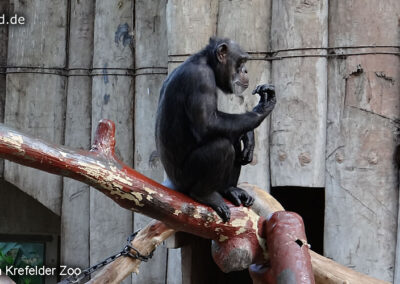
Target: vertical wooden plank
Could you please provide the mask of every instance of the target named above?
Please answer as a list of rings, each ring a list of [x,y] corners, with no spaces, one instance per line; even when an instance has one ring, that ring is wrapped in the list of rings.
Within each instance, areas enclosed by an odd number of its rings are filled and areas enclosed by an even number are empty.
[[[397,236],[395,261],[394,274],[394,279],[393,283],[400,283],[400,195],[399,197],[398,207],[397,226]],[[398,176],[399,188],[400,190],[400,169],[398,172]],[[397,152],[398,150],[397,155],[400,155],[400,145],[398,145]],[[400,157],[396,157],[399,159]],[[398,163],[398,167],[400,166]]]
[[[163,168],[156,151],[154,134],[155,124],[155,117],[157,110],[160,89],[167,72],[167,61],[168,57],[166,31],[166,12],[165,8],[166,2],[162,0],[149,1],[143,0],[135,0],[135,7],[135,111],[134,127],[135,133],[135,145],[134,166],[136,170],[149,177],[160,182],[163,180]],[[150,261],[141,265],[141,270],[139,274],[132,277],[133,283],[153,283],[166,284],[168,258],[167,249],[163,246],[158,248],[153,257]],[[135,230],[145,227],[149,223],[151,219],[138,213],[134,215],[134,226]]]
[[[5,99],[6,97],[6,75],[5,73],[6,69],[1,67],[7,65],[7,57],[8,35],[8,25],[0,25],[0,118],[0,123],[4,122]],[[0,1],[0,15],[8,14],[9,1]],[[3,176],[4,166],[4,160],[0,158],[0,178],[4,177]]]
[[[326,211],[324,245],[325,255],[356,270],[387,281],[393,281],[397,221],[398,183],[398,170],[394,163],[394,153],[398,140],[396,136],[399,126],[398,120],[400,111],[399,83],[400,77],[400,61],[398,56],[378,54],[384,52],[398,52],[398,48],[363,48],[359,46],[398,45],[398,16],[400,5],[399,1],[393,0],[383,2],[378,0],[366,1],[359,0],[349,1],[336,1],[330,1],[329,46],[349,46],[353,48],[336,49],[335,54],[352,53],[377,53],[368,55],[348,56],[332,59],[329,64],[329,85],[327,142]]]
[[[216,27],[218,8],[218,0],[201,0],[197,1],[183,0],[168,0],[166,8],[167,37],[168,39],[168,71],[171,72],[190,55],[202,49],[208,42],[210,37],[216,34]],[[200,282],[188,282],[184,279],[190,279],[192,269],[202,269],[195,266],[194,258],[204,257],[202,256],[193,256],[191,252],[194,247],[189,245],[181,248],[182,275],[178,275],[174,276],[169,274],[167,279],[168,283],[202,283]],[[168,259],[173,263],[179,262],[177,259]],[[209,251],[204,251],[204,254],[208,254],[211,249],[209,245]]]
[[[258,85],[270,82],[270,68],[271,64],[263,59],[267,53],[269,48],[270,27],[271,17],[271,1],[259,0],[244,1],[242,0],[220,0],[218,16],[217,35],[221,37],[227,37],[237,42],[242,48],[250,53],[253,60],[248,61],[246,65],[250,79],[250,85],[249,89],[239,96],[233,95],[229,95],[219,92],[219,109],[229,113],[243,113],[251,110],[258,103],[259,97],[251,95],[252,90]],[[270,184],[269,161],[269,139],[268,137],[270,121],[268,117],[256,130],[255,134],[256,144],[252,163],[242,168],[239,182],[244,181],[258,185],[264,189],[269,190]],[[245,25],[246,32],[242,31]]]
[[[65,144],[74,148],[86,149],[90,149],[91,131],[91,91],[92,80],[90,76],[74,76],[84,72],[77,71],[76,68],[91,68],[93,55],[93,34],[94,12],[94,0],[87,1],[70,1],[69,53],[68,66],[71,70],[68,80],[65,137]],[[67,265],[84,268],[89,267],[89,220],[90,216],[89,205],[89,186],[71,179],[64,178],[63,183],[63,191],[61,225],[61,263]]]
[[[218,8],[218,0],[201,0],[197,1],[183,0],[169,0],[167,3],[167,14],[166,18],[167,22],[168,52],[168,70],[172,71],[190,55],[200,50],[207,45],[210,37],[216,35],[216,27]],[[193,37],[195,34],[195,40]]]
[[[66,77],[54,74],[43,74],[43,72],[55,73],[54,68],[64,68],[66,63],[66,45],[67,1],[61,0],[25,1],[13,0],[9,2],[13,5],[15,12],[24,11],[26,19],[26,25],[9,28],[8,65],[13,66],[47,67],[51,69],[30,68],[24,73],[20,73],[22,68],[8,68],[9,72],[16,72],[7,75],[7,92],[5,114],[5,123],[32,135],[59,144],[64,144],[64,126]],[[30,168],[6,161],[4,173],[5,179],[18,187],[23,191],[32,196],[54,212],[60,214],[62,187],[62,177],[52,175]]]
[[[182,262],[181,253],[181,249],[168,249],[168,260],[167,275],[166,284],[181,284],[185,282],[182,282],[182,266],[186,265]]]
[[[271,180],[272,186],[289,186],[324,187],[325,183],[324,173],[325,163],[327,74],[326,50],[322,49],[283,51],[274,54],[278,56],[303,56],[309,54],[318,55],[314,57],[302,57],[286,58],[272,61],[272,81],[276,84],[277,102],[275,109],[272,113],[270,154],[271,166]],[[299,0],[291,1],[275,0],[272,6],[272,21],[271,42],[273,51],[301,48],[320,47],[327,47],[327,30],[328,0],[321,0],[305,1]]]
[[[97,122],[101,119],[112,119],[116,125],[116,155],[129,165],[133,165],[133,79],[131,75],[134,61],[133,56],[133,2],[129,0],[113,1],[97,0],[95,6],[93,65],[95,69],[93,73],[101,76],[94,76],[92,83],[92,136],[97,126]],[[122,208],[95,189],[91,189],[90,194],[90,263],[94,264],[108,256],[121,250],[128,235],[132,232],[133,226],[132,213]],[[131,283],[131,277],[127,277],[123,283]],[[122,75],[110,75],[112,74],[124,74]]]

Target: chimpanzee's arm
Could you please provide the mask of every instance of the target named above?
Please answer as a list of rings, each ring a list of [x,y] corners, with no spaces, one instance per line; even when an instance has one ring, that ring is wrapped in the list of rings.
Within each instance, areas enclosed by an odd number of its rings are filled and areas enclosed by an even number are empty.
[[[255,143],[254,130],[250,130],[242,136],[239,142],[243,142],[243,149],[240,154],[240,161],[239,161],[241,165],[246,165],[252,162],[253,158],[253,154],[255,146]]]
[[[259,103],[252,111],[241,114],[230,114],[218,111],[217,108],[217,98],[215,93],[203,92],[192,94],[188,99],[186,105],[186,111],[191,121],[193,128],[192,130],[200,140],[206,137],[213,137],[224,136],[233,139],[237,139],[242,135],[260,125],[267,115],[271,112],[275,105],[276,100],[272,89],[264,89],[259,91],[261,98]],[[208,89],[204,86],[199,89],[204,91]],[[271,94],[266,100],[267,90]]]

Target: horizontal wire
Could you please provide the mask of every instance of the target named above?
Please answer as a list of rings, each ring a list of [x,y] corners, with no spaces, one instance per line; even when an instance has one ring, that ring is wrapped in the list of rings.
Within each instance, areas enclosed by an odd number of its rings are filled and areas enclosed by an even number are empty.
[[[87,76],[85,77],[104,76],[131,76],[133,77],[145,75],[166,75],[169,67],[159,66],[140,67],[138,68],[106,67],[93,67],[89,68],[77,67],[70,68],[62,67],[21,66],[8,65],[0,66],[0,74],[37,74],[56,75],[68,77]],[[248,59],[253,61],[257,60],[268,61],[281,60],[291,58],[345,58],[349,56],[374,55],[392,55],[399,56],[400,52],[390,52],[380,51],[344,53],[335,53],[335,50],[346,49],[362,49],[371,48],[369,49],[395,48],[400,49],[400,46],[390,45],[361,45],[359,46],[348,46],[326,47],[313,47],[297,48],[283,49],[268,51],[249,51],[248,54],[252,56]],[[277,53],[297,51],[305,51],[308,50],[326,50],[330,52],[327,54],[298,54],[277,56]],[[192,55],[187,53],[185,54],[169,54],[168,58],[181,57],[187,57]],[[185,60],[176,60],[170,59],[167,63],[183,63]],[[127,73],[107,73],[104,71],[124,71]],[[136,72],[144,70],[158,70],[158,72]],[[70,73],[73,71],[86,71],[85,73],[81,74]],[[8,70],[11,69],[27,69],[32,71],[22,70]],[[102,73],[93,72],[101,69]],[[47,72],[50,70],[54,72]]]
[[[36,74],[55,75],[67,77],[76,77],[80,76],[83,77],[106,76],[130,76],[132,77],[144,75],[167,75],[168,67],[160,67],[154,66],[135,68],[137,69],[116,67],[98,68],[97,67],[91,68],[74,68],[52,67],[28,66],[7,66],[0,66],[0,74]],[[135,72],[139,70],[139,71],[148,70],[163,70],[158,72]],[[125,73],[107,73],[103,71],[125,71]],[[71,71],[86,71],[83,73],[71,73]],[[100,70],[103,72],[92,72],[94,71],[98,71]],[[18,70],[11,70],[13,69],[20,69]]]
[[[374,49],[391,48],[400,49],[400,46],[392,45],[362,45],[358,46],[348,46],[326,47],[314,47],[296,48],[282,49],[267,51],[248,51],[247,53],[252,56],[248,60],[260,60],[267,61],[280,60],[288,58],[322,57],[329,58],[350,56],[367,55],[377,54],[386,55],[394,55],[399,56],[400,52],[387,52],[383,51],[369,52],[338,53],[335,53],[336,50],[347,49]],[[278,53],[286,52],[299,51],[308,51],[311,50],[325,50],[329,52],[328,54],[309,54],[287,55],[277,56]],[[167,56],[171,58],[178,57],[186,57],[192,54],[171,54]],[[170,63],[181,63],[185,60],[172,60],[172,59],[167,61]],[[253,57],[257,55],[264,57]]]

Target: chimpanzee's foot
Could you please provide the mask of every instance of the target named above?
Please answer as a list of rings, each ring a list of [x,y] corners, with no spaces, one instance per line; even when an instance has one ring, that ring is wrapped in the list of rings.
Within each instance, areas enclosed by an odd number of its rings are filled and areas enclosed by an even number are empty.
[[[204,204],[208,205],[213,208],[216,212],[222,219],[224,222],[228,222],[230,219],[230,210],[228,206],[226,204],[219,192],[211,192],[210,194],[202,196],[198,196],[194,193],[190,193],[190,196],[197,201]]]
[[[230,187],[228,188],[222,192],[223,196],[234,204],[234,205],[239,206],[242,204],[247,207],[251,206],[254,202],[254,198],[250,195],[244,190],[240,188],[234,187]]]

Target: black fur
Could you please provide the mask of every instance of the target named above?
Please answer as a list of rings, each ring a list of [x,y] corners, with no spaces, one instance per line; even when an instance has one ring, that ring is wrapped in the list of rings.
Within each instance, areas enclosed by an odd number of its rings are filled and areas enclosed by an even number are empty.
[[[223,199],[225,197],[236,205],[252,206],[254,199],[243,190],[237,187],[241,166],[251,162],[254,148],[254,130],[274,108],[275,102],[274,88],[270,85],[260,85],[252,93],[260,93],[260,102],[252,111],[242,114],[229,114],[221,112],[217,109],[217,87],[226,93],[232,93],[237,85],[246,88],[248,84],[247,70],[244,65],[249,56],[236,43],[228,39],[212,38],[205,48],[188,59],[167,77],[161,89],[156,125],[156,141],[158,151],[167,174],[176,189],[189,195],[196,200],[212,207],[224,221],[228,221],[230,217],[230,211]],[[241,141],[244,146],[242,150]]]

